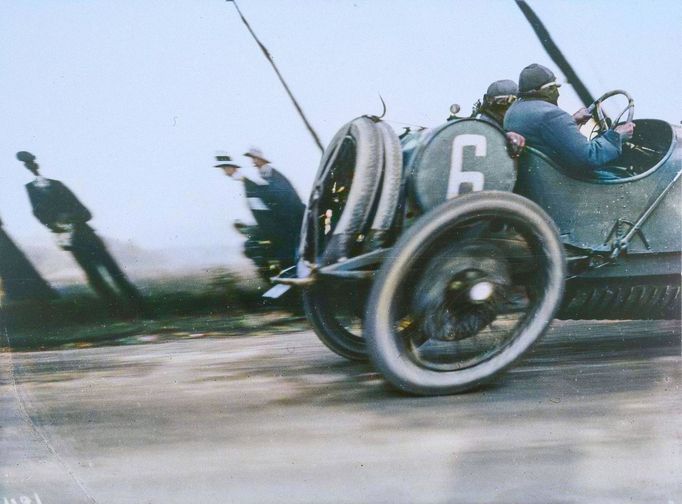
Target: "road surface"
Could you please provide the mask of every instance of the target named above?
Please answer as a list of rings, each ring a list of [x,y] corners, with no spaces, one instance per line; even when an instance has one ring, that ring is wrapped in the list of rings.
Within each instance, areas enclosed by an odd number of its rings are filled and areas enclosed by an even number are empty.
[[[0,354],[0,504],[109,503],[475,503],[682,503],[682,414],[679,322],[632,322],[557,322],[531,355],[489,387],[463,395],[433,398],[410,397],[393,391],[367,364],[349,363],[326,350],[311,332],[221,338],[209,337],[127,346]]]

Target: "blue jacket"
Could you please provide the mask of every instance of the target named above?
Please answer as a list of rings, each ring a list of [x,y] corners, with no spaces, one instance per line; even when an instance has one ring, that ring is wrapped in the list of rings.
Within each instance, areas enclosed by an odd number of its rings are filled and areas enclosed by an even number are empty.
[[[617,132],[610,130],[598,137],[590,141],[580,134],[578,126],[572,116],[555,105],[545,101],[536,99],[521,99],[514,102],[505,115],[504,124],[504,130],[516,132],[524,136],[528,145],[537,149],[547,155],[561,166],[578,170],[593,169],[602,167],[614,160],[621,154],[622,148],[621,136]]]

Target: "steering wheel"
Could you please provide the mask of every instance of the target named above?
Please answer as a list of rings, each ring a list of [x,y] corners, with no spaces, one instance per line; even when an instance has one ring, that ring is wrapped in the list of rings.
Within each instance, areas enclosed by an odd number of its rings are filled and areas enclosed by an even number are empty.
[[[605,133],[606,131],[615,129],[618,125],[632,121],[634,114],[634,100],[625,90],[613,90],[605,93],[591,104],[587,109],[591,114],[597,125],[590,138]],[[627,105],[617,116],[613,121],[606,115],[602,107],[604,101],[616,95],[622,95],[626,97],[628,101]],[[626,178],[631,177],[637,174],[631,167],[622,167],[614,165],[607,167],[608,171],[619,178]],[[620,121],[626,113],[627,115],[625,121]]]
[[[632,121],[634,114],[634,100],[625,90],[613,90],[608,92],[607,92],[593,102],[587,109],[589,113],[591,113],[598,126],[598,134],[602,134],[608,130],[614,128],[623,123]],[[628,100],[628,104],[609,125],[608,118],[602,108],[602,105],[604,101],[616,95],[624,95]],[[621,118],[627,113],[626,121],[620,122]]]

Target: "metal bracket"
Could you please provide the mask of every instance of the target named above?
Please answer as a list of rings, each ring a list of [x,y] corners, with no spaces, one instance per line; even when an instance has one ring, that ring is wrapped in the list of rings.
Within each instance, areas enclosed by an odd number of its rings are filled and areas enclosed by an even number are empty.
[[[296,277],[297,266],[294,265],[282,271],[279,275],[270,278],[270,281],[275,284],[288,285],[290,286],[305,287],[312,285],[315,281],[315,277],[311,274],[302,278]]]
[[[630,242],[635,235],[639,237],[647,250],[651,249],[650,245],[640,226],[642,226],[622,218],[619,218],[612,227],[604,243],[605,246],[613,236],[615,238],[611,243],[611,259],[615,259],[623,252],[627,250]],[[624,226],[629,226],[626,233]]]
[[[309,272],[306,277],[296,277],[296,266],[291,267],[283,271],[277,276],[270,279],[273,283],[301,287],[308,287],[316,283],[320,277],[324,276],[342,279],[357,280],[369,279],[373,277],[376,271],[378,265],[382,263],[388,255],[390,249],[386,248],[382,248],[329,265],[321,267],[313,264],[309,265]]]
[[[611,254],[612,259],[617,258],[622,251],[626,250],[630,242],[635,235],[639,235],[647,249],[650,249],[649,244],[641,230],[642,226],[660,203],[682,174],[682,170],[679,170],[673,178],[642,213],[634,224],[623,219],[618,219],[608,236],[606,242],[615,233],[617,233],[613,244],[613,248]],[[620,223],[629,225],[630,229],[625,236],[618,235]]]
[[[372,277],[375,273],[375,269],[365,269],[380,264],[387,256],[390,249],[382,248],[352,258],[323,267],[318,270],[318,274],[328,276],[351,279],[367,279]]]

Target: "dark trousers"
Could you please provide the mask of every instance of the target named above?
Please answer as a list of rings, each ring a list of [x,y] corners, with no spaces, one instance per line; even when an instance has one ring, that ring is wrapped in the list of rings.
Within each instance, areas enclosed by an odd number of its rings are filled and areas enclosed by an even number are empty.
[[[74,232],[71,251],[75,259],[84,271],[90,285],[97,294],[112,303],[116,303],[121,297],[138,305],[142,299],[140,294],[136,287],[131,283],[107,250],[102,240],[88,227],[76,228]],[[113,283],[120,292],[116,291],[105,279],[102,274],[101,269],[106,270]]]

